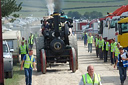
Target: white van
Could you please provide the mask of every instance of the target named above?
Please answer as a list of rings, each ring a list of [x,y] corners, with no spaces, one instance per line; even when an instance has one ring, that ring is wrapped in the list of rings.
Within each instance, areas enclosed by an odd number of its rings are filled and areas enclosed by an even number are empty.
[[[10,49],[14,49],[13,54],[12,52],[13,58],[13,64],[16,64],[20,62],[19,59],[20,61],[19,57],[20,53],[19,55],[19,47],[21,43],[21,35],[20,31],[15,30],[13,31],[5,31],[2,33],[3,37],[3,40],[7,41],[8,44]]]
[[[13,60],[12,53],[10,53],[14,50],[13,49],[9,49],[9,47],[6,41],[3,41],[3,54],[4,68],[4,72],[5,78],[12,78],[13,74]]]

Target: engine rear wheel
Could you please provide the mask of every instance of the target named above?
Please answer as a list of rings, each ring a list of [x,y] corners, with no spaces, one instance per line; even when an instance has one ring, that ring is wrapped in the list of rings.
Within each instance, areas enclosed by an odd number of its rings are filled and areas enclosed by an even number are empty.
[[[74,48],[71,48],[70,57],[70,63],[72,71],[73,72],[77,71],[76,70],[76,52]]]
[[[44,75],[46,72],[46,65],[47,67],[46,61],[46,57],[45,50],[43,49],[41,49],[41,55],[40,53],[41,63],[41,70]]]
[[[37,62],[37,72],[40,72],[41,70],[41,64],[40,55],[41,53],[40,52],[43,47],[44,49],[44,36],[39,36],[41,37],[37,37],[36,40],[36,50]]]

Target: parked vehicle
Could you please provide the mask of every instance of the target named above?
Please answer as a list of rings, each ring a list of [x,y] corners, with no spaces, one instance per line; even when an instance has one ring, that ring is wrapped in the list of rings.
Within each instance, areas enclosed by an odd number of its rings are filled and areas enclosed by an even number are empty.
[[[12,53],[10,53],[14,50],[13,49],[9,49],[9,47],[6,41],[3,41],[3,54],[4,68],[4,74],[5,72],[4,76],[5,74],[5,78],[12,78],[13,76],[13,60]]]
[[[21,35],[20,31],[15,31],[17,30],[13,31],[5,31],[1,34],[3,34],[3,40],[6,40],[8,44],[10,49],[14,49],[14,52],[12,53],[13,57],[13,62],[14,64],[19,63],[19,47],[21,43],[20,44],[21,40]]]
[[[109,15],[104,18],[101,18],[100,21],[100,29],[99,34],[100,34],[104,37],[102,38],[107,38],[107,39],[111,44],[111,41],[114,37],[117,43],[118,40],[117,39],[119,33],[119,29],[117,29],[118,27],[118,21],[123,18],[127,17],[128,5],[123,5],[125,6],[122,6],[114,11],[113,13],[106,13]]]
[[[119,21],[118,22],[118,26],[119,24],[118,29],[119,29],[118,42],[119,42],[121,46],[123,46],[124,49],[128,51],[128,41],[127,43],[128,35],[128,17],[124,18]]]

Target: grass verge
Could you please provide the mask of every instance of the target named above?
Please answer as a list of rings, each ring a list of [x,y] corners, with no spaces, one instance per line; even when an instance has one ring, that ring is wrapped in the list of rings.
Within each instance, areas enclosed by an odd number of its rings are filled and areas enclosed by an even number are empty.
[[[20,81],[24,78],[24,71],[22,70],[21,72],[20,68],[20,64],[17,64],[17,65],[13,67],[13,78],[11,78],[5,79],[4,83],[6,84],[4,85],[19,85]]]

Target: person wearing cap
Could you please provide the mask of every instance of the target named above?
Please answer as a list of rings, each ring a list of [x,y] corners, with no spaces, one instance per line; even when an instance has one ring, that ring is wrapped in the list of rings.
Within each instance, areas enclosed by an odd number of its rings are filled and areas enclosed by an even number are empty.
[[[82,77],[79,83],[79,85],[102,85],[101,82],[101,78],[99,74],[94,73],[94,67],[91,65],[90,64],[87,68],[88,73],[82,75]]]
[[[126,51],[125,53],[122,46],[119,47],[120,55],[119,53],[118,58],[114,66],[115,69],[116,65],[117,65],[119,69],[119,73],[120,77],[121,85],[124,85],[124,81],[126,80],[127,74],[127,69],[128,65],[127,67],[128,63],[128,60],[127,62],[128,58]]]
[[[109,48],[110,46],[108,41],[106,40],[108,39],[104,39],[104,43],[102,47],[104,58],[104,62],[107,62],[108,54]]]

